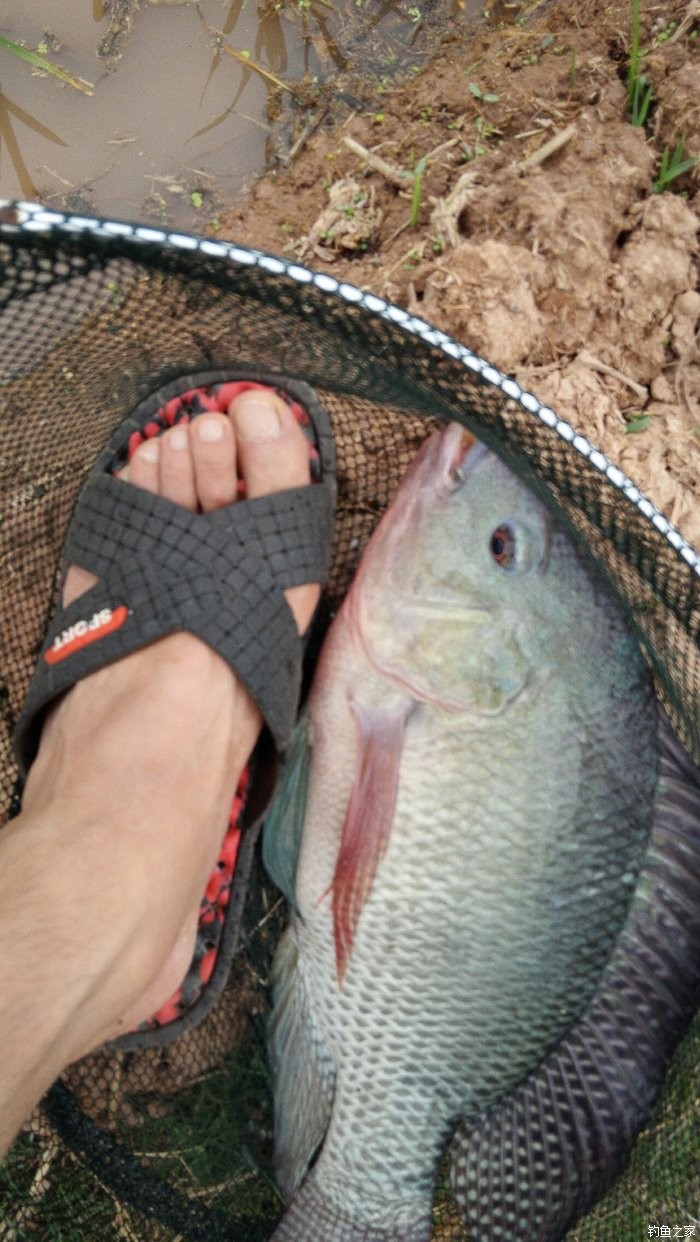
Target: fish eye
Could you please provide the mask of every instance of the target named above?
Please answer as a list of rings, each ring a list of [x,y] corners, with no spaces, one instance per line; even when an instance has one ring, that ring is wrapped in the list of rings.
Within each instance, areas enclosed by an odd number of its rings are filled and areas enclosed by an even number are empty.
[[[518,555],[517,536],[514,527],[508,523],[502,523],[494,529],[490,537],[489,546],[491,557],[499,567],[507,571],[515,569],[517,565]]]

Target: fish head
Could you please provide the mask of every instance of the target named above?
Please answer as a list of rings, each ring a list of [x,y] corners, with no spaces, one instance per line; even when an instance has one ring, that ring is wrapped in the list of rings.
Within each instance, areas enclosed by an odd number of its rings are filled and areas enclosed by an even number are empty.
[[[355,629],[372,668],[418,699],[428,700],[450,711],[500,712],[527,691],[533,694],[555,669],[567,667],[577,675],[595,668],[602,657],[616,658],[615,642],[630,638],[628,630],[588,562],[540,499],[499,458],[453,423],[426,440],[367,549],[349,605]]]

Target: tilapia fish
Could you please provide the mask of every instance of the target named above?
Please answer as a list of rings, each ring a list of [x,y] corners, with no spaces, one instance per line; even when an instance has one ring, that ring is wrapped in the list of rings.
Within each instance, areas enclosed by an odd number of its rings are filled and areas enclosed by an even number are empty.
[[[691,854],[700,855],[698,776],[663,720],[632,628],[597,574],[539,500],[493,455],[453,424],[427,440],[369,544],[350,592],[327,637],[279,798],[265,828],[264,852],[269,871],[289,899],[293,914],[274,961],[270,1053],[275,1080],[275,1173],[288,1206],[274,1242],[423,1242],[431,1237],[431,1205],[437,1166],[451,1142],[454,1197],[474,1239],[554,1239],[605,1185],[647,1114],[668,1050],[691,1012],[700,940]],[[658,886],[668,894],[664,950],[654,955]]]

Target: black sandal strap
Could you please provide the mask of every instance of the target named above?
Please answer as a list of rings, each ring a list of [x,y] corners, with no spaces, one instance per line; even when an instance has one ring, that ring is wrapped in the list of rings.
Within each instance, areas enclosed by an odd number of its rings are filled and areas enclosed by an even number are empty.
[[[184,629],[202,638],[225,659],[245,684],[261,711],[279,750],[285,749],[294,724],[300,687],[301,641],[282,592],[285,587],[326,580],[333,504],[328,488],[317,484],[241,502],[208,515],[194,514],[158,496],[106,475],[96,475],[88,484],[77,505],[65,551],[67,563],[76,563],[100,576],[98,584],[57,615],[47,635],[17,728],[16,747],[25,771],[36,753],[43,714],[49,704],[78,680],[169,633]]]
[[[161,571],[183,577],[199,569],[216,574],[226,575],[249,562],[258,568],[263,561],[274,586],[281,589],[309,582],[325,581],[328,576],[333,515],[333,495],[324,484],[307,485],[226,506],[210,514],[194,514],[157,495],[133,487],[109,475],[97,474],[89,480],[75,507],[63,554],[64,565],[77,564],[106,580],[114,564],[123,556],[154,564]]]

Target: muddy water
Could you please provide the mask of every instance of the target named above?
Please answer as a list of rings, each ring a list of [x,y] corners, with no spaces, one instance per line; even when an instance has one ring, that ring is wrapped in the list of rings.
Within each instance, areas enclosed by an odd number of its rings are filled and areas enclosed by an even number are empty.
[[[419,46],[425,24],[448,21],[450,8],[433,2],[429,13],[406,0],[342,0],[345,12],[323,0],[314,0],[310,8],[287,0],[277,10],[272,2],[263,10],[251,0],[201,0],[197,6],[182,0],[140,0],[113,0],[112,22],[102,0],[3,0],[0,31],[5,37],[46,54],[51,61],[93,84],[94,94],[85,95],[0,49],[0,197],[31,197],[53,205],[132,219],[156,220],[196,228],[213,219],[266,164],[272,133],[268,108],[271,92],[276,93],[275,111],[300,109],[298,101],[258,70],[266,70],[299,93],[302,86],[306,107],[313,111],[313,99],[327,77],[344,71],[368,49],[372,54],[374,74],[390,73]],[[110,60],[98,56],[117,12],[129,14]],[[215,31],[224,32],[226,45],[245,56],[243,64],[218,46]]]

